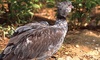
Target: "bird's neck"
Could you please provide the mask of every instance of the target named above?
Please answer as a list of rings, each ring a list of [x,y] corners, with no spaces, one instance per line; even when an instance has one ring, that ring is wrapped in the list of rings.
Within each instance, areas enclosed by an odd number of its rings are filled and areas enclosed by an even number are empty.
[[[57,16],[58,21],[59,20],[66,20],[66,17],[65,16],[61,16],[59,13]]]
[[[64,28],[64,29],[68,29],[68,27],[67,23],[66,18],[60,19],[57,18],[55,25],[57,25],[57,27]]]

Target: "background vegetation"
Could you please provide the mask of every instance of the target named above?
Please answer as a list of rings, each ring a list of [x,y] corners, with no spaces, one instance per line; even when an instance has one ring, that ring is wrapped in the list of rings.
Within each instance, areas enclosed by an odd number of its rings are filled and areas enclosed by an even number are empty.
[[[12,34],[14,29],[21,24],[24,24],[30,22],[32,18],[33,17],[35,12],[37,12],[41,9],[45,7],[45,8],[49,8],[56,7],[56,4],[61,1],[66,1],[64,0],[0,0],[0,23],[1,23],[0,27],[1,31],[4,31],[3,35],[4,33],[4,35],[6,34],[10,35]],[[73,16],[69,17],[69,26],[73,29],[75,28],[76,29],[82,26],[85,26],[86,22],[88,25],[90,21],[91,23],[91,16],[92,16],[91,12],[94,7],[100,5],[100,0],[69,0],[72,1],[74,8],[72,13],[70,14]],[[98,19],[94,21],[98,22],[96,23],[98,23],[99,19]],[[5,24],[6,26],[4,29]],[[10,24],[11,26],[8,25]]]

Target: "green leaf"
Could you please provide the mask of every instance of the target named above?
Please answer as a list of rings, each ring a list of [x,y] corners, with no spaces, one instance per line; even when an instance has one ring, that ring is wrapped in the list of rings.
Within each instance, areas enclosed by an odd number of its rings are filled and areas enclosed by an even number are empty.
[[[55,3],[55,1],[53,0],[47,0],[47,3]]]
[[[83,6],[82,3],[79,3],[79,6],[82,7]]]
[[[77,4],[78,3],[82,2],[82,0],[76,0]]]
[[[39,2],[39,0],[34,0],[34,2]]]
[[[35,8],[40,9],[40,8],[39,4],[33,4],[33,6],[32,4],[33,8]]]

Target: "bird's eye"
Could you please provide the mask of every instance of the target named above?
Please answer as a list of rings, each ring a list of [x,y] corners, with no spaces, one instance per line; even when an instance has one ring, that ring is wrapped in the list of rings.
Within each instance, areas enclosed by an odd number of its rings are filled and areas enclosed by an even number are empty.
[[[69,5],[67,6],[72,6],[70,5]]]

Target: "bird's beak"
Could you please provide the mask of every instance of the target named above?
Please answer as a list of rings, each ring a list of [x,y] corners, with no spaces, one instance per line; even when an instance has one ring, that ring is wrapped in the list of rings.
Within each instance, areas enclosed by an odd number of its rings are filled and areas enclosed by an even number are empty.
[[[71,7],[74,8],[74,6]]]
[[[70,7],[73,8],[75,7],[71,5]]]

